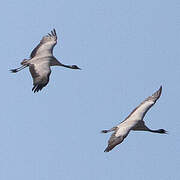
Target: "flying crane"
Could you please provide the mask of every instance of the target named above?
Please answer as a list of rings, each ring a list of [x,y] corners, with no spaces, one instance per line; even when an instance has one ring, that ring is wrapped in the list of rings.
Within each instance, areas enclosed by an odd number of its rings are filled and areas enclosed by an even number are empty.
[[[22,67],[21,65],[19,68],[9,70],[13,73],[16,73],[23,69],[27,67],[29,67],[29,70],[33,79],[33,86],[32,91],[34,91],[34,93],[39,91],[48,84],[50,75],[51,73],[51,66],[61,66],[66,68],[75,69],[81,69],[76,65],[67,65],[63,64],[56,59],[53,55],[53,49],[54,47],[57,43],[57,37],[55,29],[53,29],[48,35],[44,36],[40,42],[37,46],[32,52],[30,56],[30,59],[24,59],[21,63]]]
[[[143,120],[145,115],[150,108],[154,105],[161,95],[162,90],[162,86],[161,86],[158,91],[157,91],[151,96],[145,99],[139,106],[134,109],[126,119],[116,126],[108,130],[102,130],[101,132],[103,133],[114,132],[111,136],[108,142],[108,145],[104,152],[108,152],[112,150],[114,147],[123,142],[123,141],[127,136],[131,130],[138,131],[148,131],[153,133],[157,133],[166,134],[167,132],[167,131],[163,129],[153,130],[147,127],[145,124],[144,120]]]

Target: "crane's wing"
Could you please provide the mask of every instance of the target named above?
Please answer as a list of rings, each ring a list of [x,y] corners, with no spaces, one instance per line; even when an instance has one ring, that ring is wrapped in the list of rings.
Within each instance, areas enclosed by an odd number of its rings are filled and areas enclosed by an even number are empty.
[[[48,35],[44,36],[38,45],[32,52],[30,56],[32,58],[36,56],[46,56],[50,55],[50,56],[52,55],[54,46],[57,44],[57,37],[55,29],[54,28],[51,32],[51,35],[49,32]]]
[[[162,90],[162,86],[160,86],[159,90],[158,90],[153,94],[144,100],[139,106],[134,109],[126,119],[122,122],[120,123],[124,123],[126,121],[130,121],[143,120],[144,117],[148,110],[154,105],[161,95]]]
[[[108,145],[104,151],[105,152],[109,152],[110,151],[116,146],[122,142],[123,142],[123,141],[125,137],[121,135],[120,136],[118,132],[119,128],[117,126],[116,129],[114,133],[113,133],[108,141]]]
[[[34,91],[34,93],[39,91],[48,84],[50,75],[51,74],[51,70],[49,65],[48,62],[44,61],[41,62],[37,64],[31,64],[29,67],[29,69],[33,79],[33,83],[34,87],[33,86],[32,91]]]

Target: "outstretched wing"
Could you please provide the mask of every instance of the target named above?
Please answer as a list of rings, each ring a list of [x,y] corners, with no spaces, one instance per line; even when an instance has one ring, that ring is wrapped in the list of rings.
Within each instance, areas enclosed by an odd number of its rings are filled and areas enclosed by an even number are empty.
[[[123,135],[119,135],[117,134],[118,128],[111,136],[109,140],[108,141],[108,145],[104,151],[104,152],[108,152],[112,150],[112,149],[123,141],[125,137],[121,136]]]
[[[54,46],[57,44],[57,37],[55,29],[54,28],[52,32],[51,30],[51,35],[49,32],[48,35],[44,36],[38,45],[32,52],[30,56],[32,58],[36,56],[43,57],[41,56],[46,56],[50,55],[50,56],[52,55]]]
[[[34,91],[34,93],[39,91],[48,84],[49,80],[49,77],[51,73],[51,70],[48,63],[49,62],[43,61],[41,63],[35,64],[31,64],[29,67],[29,69],[33,79],[33,83],[34,87],[33,86],[32,91]]]
[[[159,90],[158,90],[153,94],[144,100],[139,106],[134,109],[126,119],[122,122],[120,123],[122,123],[126,121],[140,120],[144,120],[143,119],[148,110],[154,105],[161,95],[162,90],[162,86],[160,86]]]

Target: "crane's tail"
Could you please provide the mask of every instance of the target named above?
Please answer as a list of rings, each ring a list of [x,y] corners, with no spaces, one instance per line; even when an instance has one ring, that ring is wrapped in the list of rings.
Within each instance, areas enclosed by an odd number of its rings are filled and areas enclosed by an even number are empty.
[[[23,65],[18,68],[9,70],[13,73],[16,73],[27,67],[29,65]]]
[[[106,133],[111,132],[116,130],[116,127],[114,127],[108,130],[102,130],[101,133]]]
[[[108,130],[102,130],[101,133],[108,133],[110,131]]]

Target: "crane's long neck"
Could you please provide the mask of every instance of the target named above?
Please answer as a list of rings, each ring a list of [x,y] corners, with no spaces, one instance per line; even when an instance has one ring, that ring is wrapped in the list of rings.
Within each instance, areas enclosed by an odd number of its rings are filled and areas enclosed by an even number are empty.
[[[166,134],[167,132],[163,129],[154,130],[148,129],[149,132],[157,133]]]
[[[63,66],[63,67],[72,69],[72,66],[70,65],[66,65],[61,63],[60,67],[61,66]]]
[[[67,68],[71,68],[72,70],[72,66],[71,65],[67,65],[63,64],[60,62],[55,58],[54,57],[51,61],[51,64],[49,65],[54,66],[61,66]]]

